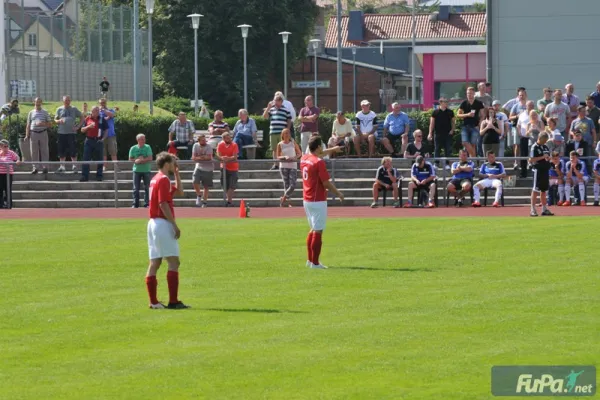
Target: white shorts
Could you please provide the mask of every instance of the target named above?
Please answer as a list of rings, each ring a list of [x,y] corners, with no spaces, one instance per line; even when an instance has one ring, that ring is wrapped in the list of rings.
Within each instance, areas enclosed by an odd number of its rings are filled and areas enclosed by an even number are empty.
[[[322,231],[326,228],[327,212],[327,201],[311,202],[303,201],[304,207],[307,217],[310,229],[314,231]]]
[[[480,180],[476,185],[480,187],[487,188],[496,188],[502,186],[502,184],[501,180],[497,179],[493,179],[485,178],[487,179]]]
[[[177,239],[176,240],[173,225],[168,221],[161,218],[157,218],[155,219],[150,219],[148,223],[147,230],[149,253],[149,259],[161,259],[167,257],[179,257],[179,247]]]
[[[550,178],[549,182],[549,186],[555,186],[559,185],[559,179],[557,178]]]

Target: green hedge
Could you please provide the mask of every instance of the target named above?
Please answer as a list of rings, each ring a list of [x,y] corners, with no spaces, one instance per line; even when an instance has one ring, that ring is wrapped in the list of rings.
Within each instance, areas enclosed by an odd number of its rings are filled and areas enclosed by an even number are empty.
[[[165,150],[168,139],[168,128],[175,118],[171,117],[158,116],[122,111],[115,118],[115,125],[118,141],[118,157],[122,160],[128,159],[128,149],[136,143],[135,137],[139,133],[144,133],[149,144],[155,153]],[[25,132],[25,119],[22,115],[19,119],[13,117],[10,122],[5,120],[2,127],[3,133],[8,136],[13,150],[18,148],[17,132]],[[258,129],[264,132],[263,146],[257,152],[257,158],[265,158],[270,157],[269,144],[269,121],[259,116],[254,116]],[[326,142],[330,137],[333,123],[335,114],[322,114],[319,119],[319,130],[322,137]],[[410,112],[409,117],[417,121],[417,128],[422,130],[427,137],[431,110],[420,112]],[[57,139],[56,126],[50,129],[50,160],[57,160]],[[192,118],[197,130],[207,130],[210,120]],[[83,148],[84,134],[78,133],[78,146],[79,158],[83,154]],[[460,134],[454,134],[454,150],[458,151],[460,147]],[[232,128],[236,124],[237,117],[225,119]],[[462,121],[457,119],[457,133],[459,133]],[[300,124],[296,121],[295,128],[298,134]],[[385,114],[381,114],[377,116],[383,121]],[[352,115],[346,116],[353,119]],[[299,141],[299,135],[295,136]]]

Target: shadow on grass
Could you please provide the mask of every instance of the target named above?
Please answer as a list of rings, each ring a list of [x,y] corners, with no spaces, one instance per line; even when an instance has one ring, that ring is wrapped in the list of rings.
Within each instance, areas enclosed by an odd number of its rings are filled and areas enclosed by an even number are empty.
[[[259,313],[291,313],[295,314],[304,313],[308,313],[304,311],[287,310],[271,309],[242,308],[238,309],[224,308],[207,308],[203,310],[209,311],[228,312],[236,312]]]
[[[336,270],[355,270],[374,271],[397,272],[433,272],[434,270],[426,268],[385,268],[363,267],[331,267],[330,265],[329,269]]]

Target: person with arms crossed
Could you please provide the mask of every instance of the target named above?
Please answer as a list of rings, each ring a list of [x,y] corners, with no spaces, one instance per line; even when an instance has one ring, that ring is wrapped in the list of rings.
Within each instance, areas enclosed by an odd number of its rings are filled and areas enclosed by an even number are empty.
[[[533,179],[533,187],[531,197],[531,207],[530,216],[534,217],[538,216],[535,206],[536,206],[538,193],[540,193],[542,208],[542,216],[551,216],[555,215],[547,208],[547,192],[549,188],[549,171],[552,166],[550,162],[550,152],[546,144],[550,136],[545,131],[538,135],[538,141],[531,147],[529,162],[532,166],[534,174]]]
[[[368,157],[371,158],[375,155],[375,144],[376,140],[375,136],[377,131],[378,125],[377,114],[369,109],[371,104],[368,100],[362,100],[360,104],[361,110],[356,115],[357,135],[359,143],[357,156],[361,158],[360,149],[360,144],[367,140],[368,144]]]
[[[131,146],[129,153],[129,161],[133,161],[133,201],[132,208],[139,208],[139,197],[140,185],[143,180],[144,186],[144,206],[146,209],[149,205],[149,191],[151,167],[153,156],[151,147],[146,142],[145,135],[140,133],[136,137],[137,145]]]
[[[458,162],[454,162],[451,167],[451,171],[453,175],[447,187],[447,193],[455,195],[455,205],[460,207],[463,205],[464,197],[471,190],[475,166],[473,162],[468,160],[468,151],[462,148],[459,152],[459,156],[460,160]]]
[[[563,206],[571,206],[570,198],[571,192],[571,186],[578,185],[579,192],[580,206],[585,206],[585,187],[589,181],[589,177],[585,163],[579,159],[579,154],[575,151],[571,151],[569,155],[570,159],[565,166],[566,181],[565,184],[565,196],[566,200],[563,204]]]
[[[397,169],[392,167],[392,157],[383,157],[381,161],[381,166],[377,169],[375,182],[373,186],[373,203],[371,204],[371,208],[377,208],[378,206],[377,202],[378,200],[379,191],[384,190],[392,190],[394,202],[392,207],[396,208],[400,208],[399,197],[399,193],[398,180],[400,179],[400,175]]]
[[[402,112],[399,103],[395,102],[391,105],[393,111],[387,115],[384,121],[384,128],[383,137],[381,143],[390,154],[394,157],[398,156],[395,149],[395,145],[399,140],[401,143],[401,149],[400,154],[404,154],[409,142],[409,137],[410,121],[408,116],[406,113]]]
[[[421,190],[426,190],[429,194],[429,199],[427,208],[435,208],[435,204],[434,200],[437,187],[435,181],[436,177],[435,170],[432,164],[426,161],[423,156],[418,155],[411,169],[411,180],[408,186],[408,199],[403,208],[412,208],[412,199],[414,190],[417,190],[417,196],[419,196]]]
[[[480,200],[480,190],[492,188],[496,189],[495,198],[493,205],[493,207],[499,207],[502,193],[503,191],[503,185],[502,181],[506,176],[505,170],[503,164],[500,162],[496,162],[495,151],[487,151],[486,155],[487,157],[487,162],[482,165],[480,169],[480,176],[482,179],[477,182],[473,187],[474,191],[474,201],[472,205],[474,207],[481,207]]]
[[[213,188],[213,173],[214,169],[213,160],[213,148],[207,141],[206,137],[203,133],[198,136],[198,142],[194,144],[192,151],[192,160],[196,162],[195,168],[193,174],[193,186],[197,196],[196,203],[196,207],[206,208],[209,204],[207,202],[210,188]],[[202,185],[202,192],[201,189],[201,183]]]
[[[150,201],[149,214],[150,218],[147,229],[149,252],[149,266],[146,277],[146,285],[150,301],[150,309],[185,309],[190,307],[178,300],[179,272],[180,261],[178,240],[181,234],[175,219],[173,196],[176,195],[180,196],[184,194],[177,160],[173,155],[166,152],[162,152],[157,155],[156,161],[159,171],[153,178],[150,184]],[[168,265],[167,280],[169,292],[169,303],[166,307],[157,299],[157,283],[156,274],[162,263],[162,259],[166,259]],[[176,183],[172,185],[169,178],[169,174],[174,174]]]
[[[564,202],[564,169],[565,165],[564,161],[560,157],[560,153],[556,151],[551,151],[551,164],[549,172],[549,188],[552,188],[553,186],[557,186],[557,192],[559,197],[558,202],[554,197],[553,201],[556,206],[562,206]]]
[[[429,130],[428,141],[434,141],[434,155],[437,160],[441,155],[441,150],[443,150],[446,158],[451,157],[452,147],[452,138],[455,128],[455,119],[454,112],[448,108],[448,100],[443,97],[439,99],[440,107],[431,113]],[[446,169],[450,169],[449,161],[446,161]]]
[[[320,263],[319,258],[322,246],[322,233],[326,226],[327,212],[327,190],[331,191],[339,198],[342,203],[344,196],[335,186],[331,181],[324,160],[320,158],[323,152],[322,148],[323,144],[320,136],[312,136],[309,140],[308,148],[310,153],[302,157],[301,162],[301,169],[303,185],[303,200],[305,210],[309,224],[310,230],[307,237],[307,248],[308,254],[307,267],[321,269],[328,268]]]

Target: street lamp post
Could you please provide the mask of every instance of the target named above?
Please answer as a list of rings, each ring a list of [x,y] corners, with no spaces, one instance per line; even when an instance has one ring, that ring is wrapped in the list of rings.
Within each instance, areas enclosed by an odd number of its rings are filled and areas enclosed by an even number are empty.
[[[149,82],[149,111],[152,116],[153,113],[153,72],[152,74],[153,63],[152,30],[152,17],[154,10],[154,0],[146,0],[146,11],[148,15],[148,42],[149,40],[148,50]]]
[[[200,18],[204,16],[200,14],[191,14],[187,16],[192,19],[192,26],[194,30],[194,94],[195,92],[194,98],[194,102],[195,116],[198,117],[198,57],[197,34],[200,22]]]
[[[316,39],[311,39],[310,42],[313,48],[314,54],[314,102],[315,108],[317,105],[317,50],[321,41],[322,40]]]
[[[356,95],[357,95],[356,90],[356,56],[357,50],[356,46],[352,46],[353,64],[353,106],[354,114],[356,114],[356,106],[357,102]]]
[[[248,35],[249,28],[251,28],[251,25],[244,24],[237,27],[241,29],[243,41],[243,48],[244,58],[243,62],[244,68],[244,108],[248,111],[247,86],[247,51],[246,42]]]
[[[287,100],[287,91],[288,87],[287,82],[287,73],[288,75],[287,68],[287,45],[289,38],[290,32],[285,31],[278,34],[282,36],[282,39],[284,47],[284,96]]]

